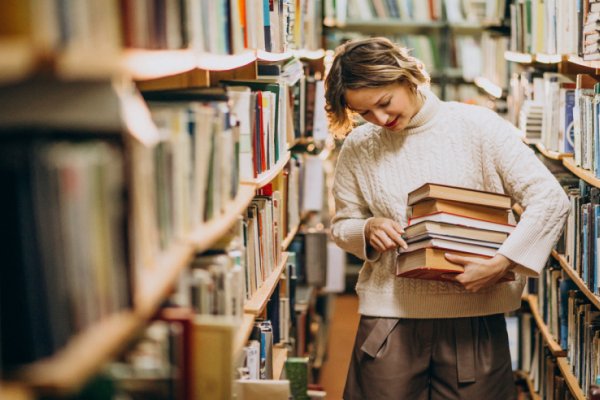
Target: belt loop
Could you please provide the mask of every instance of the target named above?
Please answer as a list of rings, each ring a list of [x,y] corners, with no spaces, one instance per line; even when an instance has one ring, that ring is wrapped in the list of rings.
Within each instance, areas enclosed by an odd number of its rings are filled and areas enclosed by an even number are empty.
[[[374,359],[390,333],[400,320],[396,318],[379,318],[365,340],[360,349]]]
[[[472,326],[473,318],[457,318],[455,325],[455,336],[457,368],[458,383],[470,383],[475,382],[475,356]]]

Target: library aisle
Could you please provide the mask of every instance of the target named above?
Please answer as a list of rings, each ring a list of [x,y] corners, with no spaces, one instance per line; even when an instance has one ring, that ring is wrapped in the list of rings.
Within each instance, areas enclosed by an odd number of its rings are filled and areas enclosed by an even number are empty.
[[[358,313],[358,299],[356,295],[352,294],[343,294],[335,297],[333,308],[333,313],[330,323],[330,330],[328,340],[328,354],[320,375],[320,384],[327,393],[327,400],[338,400],[342,398],[343,391],[355,336],[357,329],[360,317]]]

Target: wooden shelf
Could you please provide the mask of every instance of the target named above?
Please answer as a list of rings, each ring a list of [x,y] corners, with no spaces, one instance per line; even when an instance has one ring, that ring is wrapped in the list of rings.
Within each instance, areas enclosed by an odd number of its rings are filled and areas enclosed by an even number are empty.
[[[585,61],[581,58],[574,55],[569,55],[567,59],[568,62],[575,65],[589,69],[591,73],[596,74],[600,73],[600,61]]]
[[[294,56],[297,58],[311,60],[317,60],[322,58],[326,56],[326,51],[323,49],[319,49],[317,50],[297,50],[293,51]]]
[[[65,394],[73,392],[82,387],[89,377],[93,376],[101,366],[115,356],[144,324],[145,319],[131,311],[126,311],[114,314],[99,322],[94,324],[73,338],[67,346],[49,358],[40,360],[25,367],[16,374],[29,387],[38,391],[51,394]]]
[[[155,79],[167,76],[179,74],[193,70],[198,67],[197,56],[192,50],[157,50],[129,49],[124,51],[124,58],[123,63],[127,71],[134,80],[144,80]]]
[[[280,174],[291,157],[291,154],[288,150],[285,155],[270,169],[260,174],[255,180],[250,182],[251,183],[256,185],[256,189],[261,188],[271,182],[276,176]]]
[[[524,64],[530,64],[534,63],[545,64],[559,64],[565,61],[567,58],[566,56],[558,54],[547,54],[543,53],[531,54],[517,52],[511,51],[505,51],[504,56],[505,60],[517,63]]]
[[[0,382],[0,399],[5,400],[33,400],[34,398],[32,393],[24,387],[18,384]]]
[[[594,175],[591,171],[585,170],[576,166],[573,157],[567,157],[562,159],[563,165],[568,169],[574,174],[588,183],[596,187],[600,188],[600,179],[594,176]]]
[[[413,22],[390,18],[377,18],[379,19],[365,20],[348,20],[344,23],[336,23],[333,27],[338,30],[351,32],[355,31],[366,32],[381,32],[386,31],[398,33],[411,33],[423,31],[430,31],[433,29],[441,29],[447,25],[442,22]]]
[[[269,52],[262,50],[256,50],[256,57],[258,61],[275,62],[279,62],[288,60],[295,55],[290,51],[281,53],[275,53]]]
[[[287,249],[293,240],[299,230],[300,224],[299,224],[293,228],[282,242],[281,247],[282,251],[288,250]]]
[[[197,227],[189,237],[189,239],[193,245],[196,252],[201,252],[206,250],[216,242],[231,228],[238,218],[245,210],[251,202],[254,197],[256,188],[255,184],[251,183],[241,183],[238,193],[233,202],[227,206],[227,213],[214,218],[210,221]]]
[[[516,371],[514,371],[515,375],[521,379],[525,381],[529,391],[530,397],[531,395],[531,400],[541,400],[541,396],[535,391],[534,385],[532,380],[527,372],[520,370]]]
[[[570,266],[568,262],[564,256],[559,254],[554,250],[552,250],[552,255],[559,263],[563,269],[571,279],[575,283],[579,289],[586,297],[596,308],[600,310],[600,298],[593,293],[587,286],[583,280],[574,269]]]
[[[534,57],[534,61],[540,64],[559,64],[566,60],[567,58],[566,56],[559,54],[553,54],[537,53]]]
[[[257,60],[257,56],[255,50],[245,50],[244,52],[233,55],[223,55],[207,53],[200,53],[197,58],[197,67],[201,69],[212,71],[224,71],[239,68],[247,65]]]
[[[541,153],[547,158],[554,160],[560,160],[565,159],[563,158],[573,157],[573,153],[561,153],[554,151],[546,149],[544,145],[543,144],[538,142],[539,143],[535,143],[535,146],[540,153]]]
[[[234,345],[234,359],[238,359],[241,354],[243,348],[247,342],[250,336],[255,320],[255,315],[253,314],[244,313],[240,328],[237,332]]]
[[[284,251],[281,255],[281,259],[279,263],[271,274],[249,300],[244,304],[244,312],[256,315],[260,314],[264,309],[280,278],[288,258],[288,253]]]
[[[538,300],[536,295],[532,295],[530,294],[527,298],[532,314],[541,333],[549,349],[554,356],[559,357],[566,356],[566,350],[563,350],[560,346],[554,339],[551,334],[548,328],[544,322],[540,314],[538,304]]]
[[[156,265],[151,268],[145,269],[139,277],[140,282],[138,286],[135,301],[135,307],[142,316],[149,318],[160,304],[163,299],[168,296],[170,291],[182,270],[188,266],[194,254],[192,245],[181,243],[171,244],[169,249],[160,256]]]
[[[287,348],[279,346],[273,346],[273,379],[278,380],[281,378],[287,358],[287,354],[288,352]]]
[[[534,59],[533,55],[529,54],[516,52],[512,51],[505,51],[504,56],[505,60],[517,63],[525,64],[529,64],[533,63]]]
[[[578,381],[573,374],[566,358],[562,357],[557,357],[557,363],[559,368],[563,376],[570,391],[577,400],[585,400],[586,397],[579,385]]]
[[[255,192],[255,186],[242,184],[235,202],[228,208],[228,213],[199,228],[192,234],[189,242],[173,244],[158,261],[151,271],[143,275],[135,299],[135,309],[112,315],[94,324],[84,331],[72,338],[68,345],[53,356],[39,361],[25,367],[17,374],[25,385],[41,392],[59,394],[72,392],[81,387],[101,366],[115,355],[132,339],[136,332],[144,326],[161,302],[169,293],[181,272],[188,264],[195,251],[203,251],[207,249],[226,233],[252,200]],[[247,325],[242,325],[247,329]]]

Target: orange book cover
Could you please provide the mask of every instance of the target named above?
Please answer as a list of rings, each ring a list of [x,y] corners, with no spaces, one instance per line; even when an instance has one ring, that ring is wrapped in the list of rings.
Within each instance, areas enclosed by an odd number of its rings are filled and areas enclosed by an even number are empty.
[[[396,260],[396,275],[400,277],[418,279],[422,279],[446,281],[454,281],[443,276],[450,273],[456,275],[465,272],[463,266],[452,263],[445,258],[444,254],[449,253],[461,256],[471,257],[490,258],[485,256],[430,247],[416,250],[412,252],[399,254]],[[511,281],[515,279],[515,274],[511,271],[500,281]]]

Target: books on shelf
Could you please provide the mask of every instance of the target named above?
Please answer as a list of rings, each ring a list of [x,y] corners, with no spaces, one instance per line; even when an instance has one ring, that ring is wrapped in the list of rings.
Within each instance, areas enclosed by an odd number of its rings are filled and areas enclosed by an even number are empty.
[[[0,330],[0,365],[7,374],[26,364],[50,356],[63,347],[76,335],[97,322],[132,306],[133,288],[131,261],[127,248],[127,211],[130,205],[127,200],[128,189],[124,146],[118,135],[105,135],[103,141],[91,131],[88,138],[77,142],[69,141],[70,135],[56,131],[53,139],[31,128],[24,131],[4,131],[1,146],[0,168],[3,186],[7,192],[2,198],[4,221],[0,234],[5,245],[5,266],[0,273],[0,287],[2,308]]]

